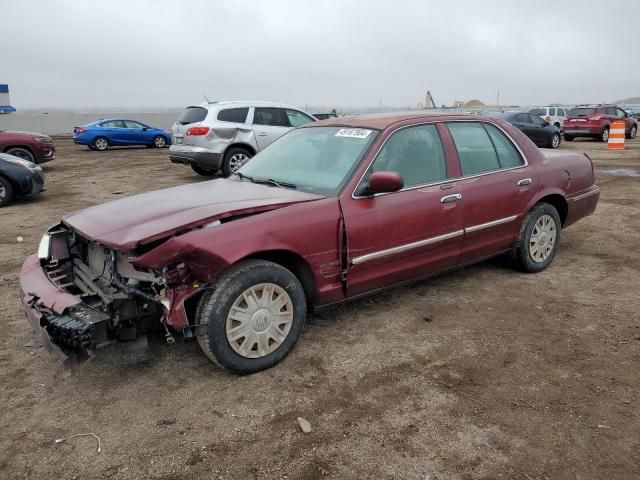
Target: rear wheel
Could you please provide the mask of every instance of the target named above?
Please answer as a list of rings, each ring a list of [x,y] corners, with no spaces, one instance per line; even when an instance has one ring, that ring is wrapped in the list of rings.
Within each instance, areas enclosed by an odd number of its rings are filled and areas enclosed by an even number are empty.
[[[192,164],[191,167],[194,172],[200,175],[205,176],[212,176],[216,174],[217,172],[216,170],[206,169],[197,165]]]
[[[225,154],[223,162],[222,171],[224,177],[227,177],[234,173],[243,165],[253,156],[251,152],[246,149],[239,147],[230,148]]]
[[[550,144],[550,148],[552,148],[554,149],[559,147],[560,145],[560,134],[558,133],[554,133],[552,136]]]
[[[156,148],[163,148],[165,147],[167,143],[166,138],[161,135],[159,135],[153,138],[153,146]]]
[[[570,135],[564,134],[564,140],[567,141],[573,141],[574,139],[574,137]]]
[[[14,147],[7,150],[5,153],[31,162],[35,163],[35,159],[33,154],[27,149],[18,147]]]
[[[285,357],[294,346],[303,328],[306,316],[306,298],[300,282],[289,270],[275,263],[262,260],[246,260],[232,267],[220,278],[213,291],[205,295],[200,301],[197,320],[199,324],[207,324],[207,334],[198,337],[199,345],[208,358],[223,368],[234,373],[246,374],[256,372],[273,366]]]
[[[599,138],[601,142],[608,142],[609,136],[609,127],[605,127],[602,131]]]
[[[637,125],[633,125],[631,128],[629,133],[627,137],[629,139],[633,139],[636,137],[637,131]]]
[[[539,203],[528,213],[522,225],[514,255],[518,267],[525,272],[532,273],[540,272],[548,267],[555,257],[560,240],[561,222],[557,209],[548,203]]]
[[[0,208],[10,203],[13,198],[13,188],[10,182],[4,177],[0,177]]]
[[[96,137],[92,143],[92,144],[95,149],[96,150],[101,151],[105,151],[109,148],[109,144],[108,140],[104,137]]]

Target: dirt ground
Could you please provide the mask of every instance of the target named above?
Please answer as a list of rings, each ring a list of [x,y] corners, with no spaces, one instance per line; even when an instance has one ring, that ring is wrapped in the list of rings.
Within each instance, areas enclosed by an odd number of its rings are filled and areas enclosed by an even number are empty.
[[[22,201],[0,211],[0,326],[0,478],[87,479],[281,479],[357,478],[438,480],[453,479],[640,479],[640,176],[640,141],[631,142],[623,153],[608,153],[605,145],[587,140],[562,144],[561,148],[588,152],[596,162],[602,197],[596,213],[563,232],[560,251],[550,269],[538,275],[518,274],[498,259],[336,308],[311,319],[292,354],[273,369],[243,378],[227,374],[208,362],[194,341],[179,341],[171,346],[152,341],[151,358],[140,364],[105,365],[93,361],[72,372],[62,369],[44,349],[25,346],[32,337],[17,295],[19,267],[26,256],[34,252],[43,231],[67,212],[129,194],[201,180],[186,167],[170,164],[166,149],[116,149],[101,154],[75,145],[67,138],[57,138],[58,158],[45,166],[48,190],[38,199]],[[78,437],[56,444],[55,439],[89,431],[101,437],[101,453],[93,437]],[[295,421],[301,415],[313,426],[313,433],[303,434]]]

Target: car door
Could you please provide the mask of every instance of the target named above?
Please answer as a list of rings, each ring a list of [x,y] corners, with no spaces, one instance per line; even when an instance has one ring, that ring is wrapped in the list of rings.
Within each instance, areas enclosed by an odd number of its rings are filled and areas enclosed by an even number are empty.
[[[528,114],[532,127],[532,134],[535,139],[535,143],[540,146],[547,146],[550,142],[550,137],[552,134],[552,129],[548,128],[547,122],[539,117],[534,115]]]
[[[457,264],[463,234],[462,223],[462,210],[458,202],[459,197],[456,182],[448,179],[449,168],[437,127],[432,123],[414,126],[404,127],[391,134],[381,148],[353,194],[341,200],[347,239],[346,243],[348,259],[347,280],[347,296],[352,297],[370,291],[452,267]],[[403,178],[404,188],[397,192],[368,196],[365,189],[368,176],[375,171],[395,171]]]
[[[274,141],[291,129],[291,126],[285,108],[263,107],[256,107],[254,112],[253,123],[255,136],[258,148],[260,150],[264,149]]]
[[[468,122],[451,122],[447,124],[455,145],[462,175],[456,186],[462,197],[460,201],[463,212],[464,239],[461,250],[460,260],[462,264],[490,256],[510,248],[518,235],[526,207],[538,188],[538,175],[534,168],[529,166],[524,155],[503,129],[487,122]]]
[[[105,124],[108,128],[107,134],[109,139],[110,143],[114,145],[126,145],[128,141],[127,138],[126,126],[123,120],[111,120]]]
[[[518,128],[528,137],[537,144],[536,132],[533,124],[531,118],[535,116],[527,113],[519,113],[516,117],[516,122],[513,124]]]
[[[125,136],[128,144],[135,145],[147,145],[152,143],[152,139],[148,131],[148,127],[138,122],[127,120],[124,121],[126,128]]]
[[[634,124],[632,117],[628,115],[625,111],[619,108],[615,108],[616,116],[616,120],[619,121],[623,121],[625,124],[625,130],[626,134],[629,134],[632,124]]]

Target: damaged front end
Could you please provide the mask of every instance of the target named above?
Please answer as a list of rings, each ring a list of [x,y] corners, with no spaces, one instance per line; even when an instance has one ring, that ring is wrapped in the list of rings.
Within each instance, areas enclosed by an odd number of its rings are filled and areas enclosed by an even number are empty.
[[[169,341],[174,340],[167,327],[167,317],[171,311],[169,297],[175,297],[175,292],[170,292],[163,273],[143,270],[134,266],[130,257],[113,249],[88,240],[62,224],[50,229],[43,237],[38,250],[38,255],[27,259],[21,273],[22,298],[29,321],[45,346],[61,355],[64,360],[83,360],[93,357],[100,348],[120,342],[135,340],[162,325]]]

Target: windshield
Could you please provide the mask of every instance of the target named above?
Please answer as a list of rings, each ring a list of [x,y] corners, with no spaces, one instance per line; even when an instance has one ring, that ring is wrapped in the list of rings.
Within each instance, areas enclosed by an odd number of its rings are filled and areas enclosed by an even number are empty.
[[[205,119],[208,113],[208,110],[202,107],[191,106],[193,107],[188,107],[181,115],[177,121],[179,123],[183,125],[199,122]]]
[[[253,158],[238,170],[239,173],[256,181],[271,180],[284,185],[289,184],[299,190],[330,196],[336,195],[342,187],[366,150],[378,134],[378,130],[335,127],[316,127],[295,129],[283,136]]]
[[[569,116],[575,117],[578,116],[586,116],[593,115],[597,112],[595,108],[575,108],[571,110],[570,109]]]

